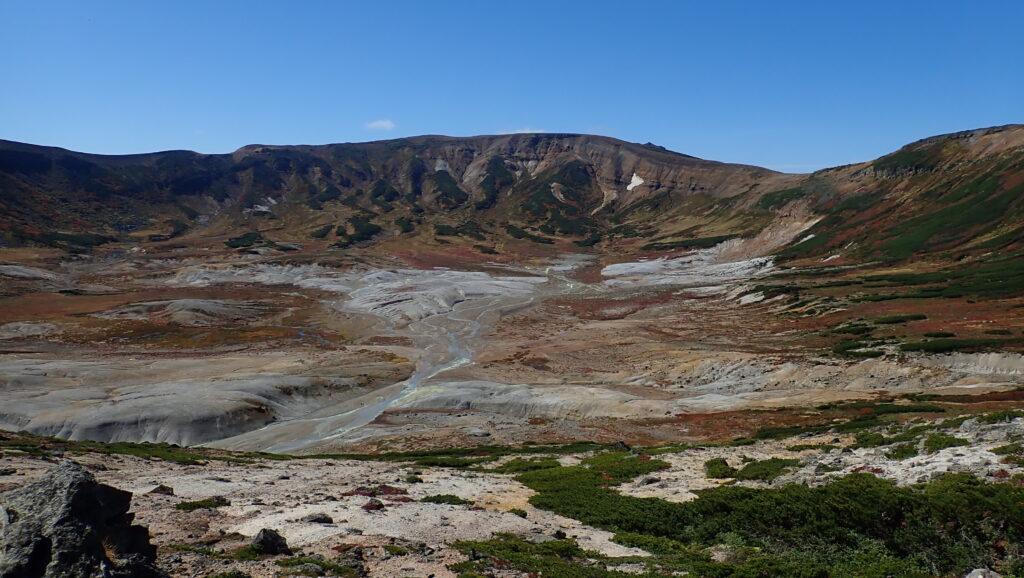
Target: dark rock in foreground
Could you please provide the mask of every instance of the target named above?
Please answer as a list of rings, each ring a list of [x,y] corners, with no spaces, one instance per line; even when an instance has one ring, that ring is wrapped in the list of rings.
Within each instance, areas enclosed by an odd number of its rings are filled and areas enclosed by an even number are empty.
[[[156,548],[150,544],[148,530],[144,527],[131,524],[135,514],[128,513],[131,499],[131,493],[98,483],[92,474],[74,462],[64,461],[36,482],[0,495],[0,578],[105,578],[109,577],[162,578],[167,576],[155,566]]]
[[[264,528],[253,539],[252,546],[257,553],[269,555],[289,555],[292,553],[284,537],[274,530]]]

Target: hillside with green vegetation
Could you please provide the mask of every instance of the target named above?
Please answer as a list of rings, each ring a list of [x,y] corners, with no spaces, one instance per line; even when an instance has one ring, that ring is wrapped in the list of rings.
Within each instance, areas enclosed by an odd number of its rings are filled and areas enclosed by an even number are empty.
[[[873,161],[804,175],[785,175],[754,167],[716,163],[652,147],[586,135],[547,134],[460,138],[430,136],[367,143],[293,147],[249,145],[230,155],[204,155],[183,151],[113,157],[0,141],[0,222],[6,244],[50,246],[81,252],[119,243],[171,240],[226,233],[231,248],[249,248],[233,240],[247,234],[273,232],[270,241],[305,242],[315,238],[341,250],[424,233],[423,222],[458,228],[474,222],[498,224],[482,238],[488,248],[509,237],[530,242],[537,251],[552,237],[590,251],[621,252],[690,250],[709,247],[730,239],[754,237],[799,215],[817,217],[817,222],[790,243],[774,251],[780,259],[798,264],[838,255],[846,262],[895,263],[925,259],[987,267],[1024,249],[1024,128],[1012,125],[928,138]]]

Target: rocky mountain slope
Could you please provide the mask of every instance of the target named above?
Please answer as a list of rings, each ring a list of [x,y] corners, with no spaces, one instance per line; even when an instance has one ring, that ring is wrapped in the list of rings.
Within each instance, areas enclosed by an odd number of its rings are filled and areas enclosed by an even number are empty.
[[[365,143],[312,146],[247,146],[227,155],[206,155],[183,151],[120,156],[91,155],[0,140],[0,228],[4,244],[53,246],[78,251],[110,243],[169,242],[242,248],[295,249],[295,244],[344,249],[396,239],[464,241],[487,254],[501,249],[505,240],[522,240],[536,251],[555,243],[610,252],[706,247],[730,238],[755,238],[767,232],[790,229],[788,238],[814,223],[795,244],[770,248],[789,260],[832,258],[838,264],[871,261],[895,262],[932,255],[942,260],[985,259],[996,253],[1021,251],[1024,235],[1020,222],[1024,212],[1024,126],[1011,125],[926,138],[874,161],[801,175],[787,175],[756,167],[718,163],[668,151],[663,148],[590,135],[530,134],[459,138],[429,136]]]
[[[205,155],[184,151],[122,156],[99,156],[0,140],[0,221],[8,242],[80,247],[118,240],[166,239],[200,229],[240,234],[273,231],[275,240],[307,241],[312,237],[334,240],[343,245],[409,233],[420,226],[447,225],[461,235],[565,236],[591,245],[608,236],[628,237],[649,234],[670,215],[680,215],[683,207],[705,208],[749,191],[766,190],[791,178],[762,168],[705,161],[650,145],[640,145],[589,135],[529,134],[462,138],[427,136],[369,143],[316,146],[247,146],[227,155]],[[752,230],[758,219],[739,211],[726,211],[738,231]],[[639,227],[622,226],[639,213],[649,216]]]
[[[870,260],[898,261],[929,255],[961,261],[987,257],[995,253],[1018,253],[1024,246],[1024,126],[1015,125],[963,132],[923,139],[875,161],[820,171],[806,177],[798,186],[778,195],[778,199],[805,199],[823,219],[807,232],[815,236],[789,249],[787,256],[795,257],[840,255],[846,261]]]

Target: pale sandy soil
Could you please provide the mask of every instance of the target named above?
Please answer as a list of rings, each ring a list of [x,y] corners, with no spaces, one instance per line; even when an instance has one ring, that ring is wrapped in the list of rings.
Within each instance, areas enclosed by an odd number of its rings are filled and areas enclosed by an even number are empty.
[[[160,548],[159,563],[175,576],[198,577],[231,569],[243,570],[258,578],[280,575],[279,556],[257,561],[227,560],[181,549],[184,545],[228,554],[243,546],[263,527],[278,530],[296,552],[333,559],[352,555],[338,552],[359,545],[369,576],[455,576],[446,567],[465,558],[450,545],[457,540],[486,540],[501,532],[532,540],[548,540],[558,531],[575,538],[583,548],[614,557],[647,554],[610,542],[612,534],[530,506],[531,491],[508,474],[423,467],[395,463],[321,459],[255,460],[251,463],[211,461],[203,465],[184,465],[117,455],[86,454],[69,456],[90,468],[101,482],[133,492],[132,510]],[[886,448],[842,449],[853,441],[850,436],[818,435],[732,447],[701,447],[675,450],[653,456],[670,464],[666,469],[631,480],[615,489],[627,495],[679,501],[693,500],[699,490],[732,483],[754,487],[798,483],[815,485],[852,472],[868,472],[904,485],[923,482],[949,472],[965,472],[994,481],[1024,472],[1024,468],[1004,462],[990,450],[1024,435],[1024,419],[988,425],[970,419],[948,432],[970,443],[898,461],[885,456]],[[774,458],[799,459],[799,464],[773,482],[709,479],[704,474],[704,462],[719,457],[738,469],[747,461]],[[9,450],[0,459],[0,489],[16,488],[40,476],[53,464]],[[398,489],[396,494],[379,496],[385,507],[375,512],[362,509],[371,499],[351,492],[384,484]],[[186,512],[176,509],[174,504],[221,495],[231,501],[230,506]],[[447,493],[475,502],[474,506],[417,502],[421,497]],[[788,450],[795,444],[834,444],[838,449]],[[559,457],[562,465],[576,465],[587,454]],[[159,483],[173,488],[174,496],[150,493]],[[303,521],[310,514],[327,514],[332,523]],[[509,511],[513,508],[526,511],[525,519]],[[408,482],[409,475],[419,476],[423,482]],[[512,458],[504,458],[486,466],[491,468]]]
[[[132,259],[41,268],[38,263],[5,266],[0,274],[23,294],[5,299],[1,310],[0,427],[79,439],[155,441],[291,453],[572,439],[650,443],[693,440],[686,426],[671,422],[677,416],[764,408],[811,407],[835,401],[914,392],[977,393],[1010,389],[1024,384],[1024,358],[1018,354],[968,354],[928,357],[902,355],[856,361],[820,355],[825,341],[810,321],[783,313],[778,299],[738,299],[773,266],[747,245],[730,243],[677,258],[603,263],[590,256],[570,255],[515,264],[487,264],[474,271],[411,266],[381,257],[351,268],[263,261],[257,257],[210,259]],[[59,288],[73,288],[76,294],[53,294]]]
[[[201,466],[186,466],[131,457],[88,454],[73,458],[91,468],[99,481],[132,492],[137,522],[149,527],[154,543],[162,547],[159,562],[176,576],[205,576],[208,572],[243,569],[257,578],[274,576],[282,570],[270,560],[258,562],[225,561],[170,548],[174,545],[195,545],[230,552],[247,543],[261,528],[279,530],[293,549],[333,558],[339,554],[331,548],[342,545],[365,546],[370,576],[455,576],[444,567],[465,558],[447,546],[457,540],[488,540],[496,533],[510,533],[530,539],[549,539],[557,530],[576,537],[583,547],[613,556],[644,555],[642,551],[610,543],[611,534],[532,507],[527,501],[533,492],[512,479],[512,475],[421,468],[389,463],[306,459],[291,461],[264,460],[250,465],[213,461]],[[0,468],[13,468],[17,473],[0,477],[0,488],[19,486],[41,475],[51,464],[37,459],[10,455],[0,456]],[[386,483],[409,493],[396,496],[380,496],[386,507],[378,512],[361,509],[371,498],[346,494],[362,486],[371,487]],[[214,496],[225,496],[232,504],[215,510],[179,511],[173,505]],[[475,507],[415,502],[421,497],[448,493],[475,502]],[[386,544],[405,545],[411,554],[391,557],[381,546]],[[314,513],[328,514],[334,521],[329,524],[306,522],[301,518]],[[147,493],[160,483],[174,488],[174,496]],[[423,483],[407,483],[406,477],[418,471]],[[507,511],[516,508],[527,511],[526,519]]]

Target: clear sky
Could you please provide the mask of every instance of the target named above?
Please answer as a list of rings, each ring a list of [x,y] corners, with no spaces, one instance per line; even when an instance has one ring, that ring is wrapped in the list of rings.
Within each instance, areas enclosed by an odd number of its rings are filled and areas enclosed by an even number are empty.
[[[1024,4],[1021,0],[751,1],[391,1],[194,1],[0,0],[0,138],[109,154],[178,149],[225,153],[247,144],[315,144],[383,139],[422,134],[470,135],[520,131],[597,133],[637,142],[650,142],[700,157],[798,172],[875,158],[913,140],[947,132],[1024,121]]]

